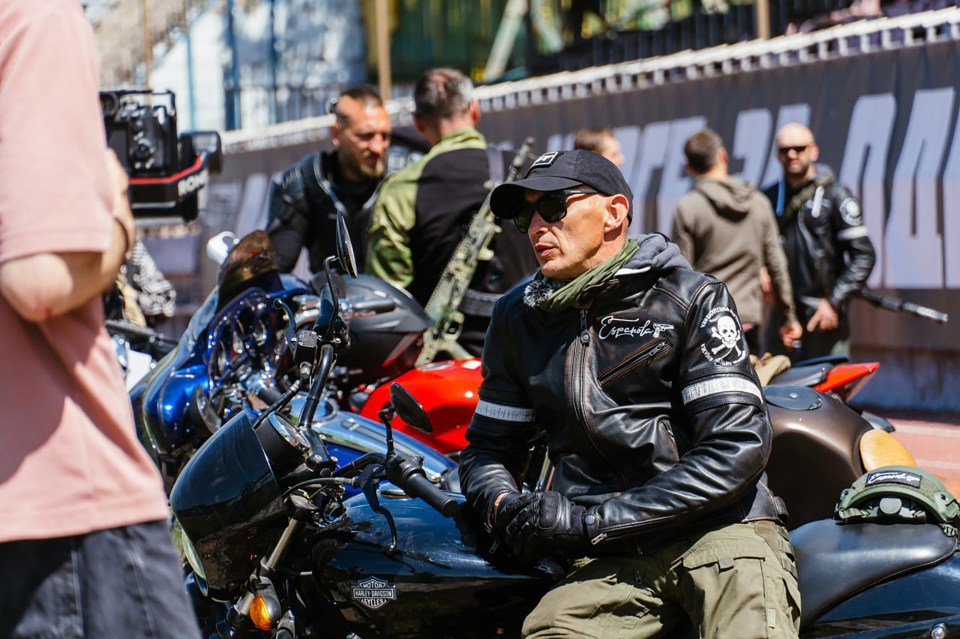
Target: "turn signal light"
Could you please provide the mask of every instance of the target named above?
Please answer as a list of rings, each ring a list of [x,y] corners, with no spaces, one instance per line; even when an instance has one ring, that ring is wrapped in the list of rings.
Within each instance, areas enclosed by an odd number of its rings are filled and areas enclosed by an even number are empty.
[[[273,629],[280,616],[280,608],[279,603],[274,597],[260,593],[255,596],[249,608],[249,616],[253,624],[259,629],[265,631],[269,631]]]

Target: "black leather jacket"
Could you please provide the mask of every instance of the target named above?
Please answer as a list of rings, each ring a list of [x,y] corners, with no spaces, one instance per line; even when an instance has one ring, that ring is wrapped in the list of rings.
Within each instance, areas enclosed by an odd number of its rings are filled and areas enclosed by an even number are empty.
[[[860,205],[853,193],[837,181],[831,170],[826,165],[815,165],[816,173],[814,179],[794,191],[782,181],[763,190],[772,203],[776,212],[793,286],[798,315],[802,323],[808,321],[815,311],[820,299],[827,298],[835,308],[843,309],[851,296],[864,287],[876,261],[875,252],[862,217]]]
[[[323,271],[323,259],[336,253],[336,221],[337,203],[342,206],[359,268],[363,266],[363,254],[366,247],[366,234],[379,180],[370,180],[357,183],[348,182],[340,174],[337,152],[318,152],[309,155],[287,168],[276,182],[271,184],[267,230],[276,251],[276,260],[281,270],[287,273],[294,268],[303,247],[308,248],[311,272]]]
[[[766,487],[762,474],[769,455],[772,430],[756,376],[749,361],[734,303],[723,283],[690,269],[676,247],[657,234],[641,237],[641,250],[611,280],[581,292],[575,308],[551,314],[524,302],[530,287],[517,287],[498,301],[485,343],[479,405],[466,435],[469,443],[461,456],[461,478],[466,496],[477,512],[486,513],[499,493],[517,490],[531,441],[543,430],[555,472],[552,487],[588,510],[584,520],[595,554],[644,553],[668,539],[700,529],[748,520],[778,518],[779,503]]]

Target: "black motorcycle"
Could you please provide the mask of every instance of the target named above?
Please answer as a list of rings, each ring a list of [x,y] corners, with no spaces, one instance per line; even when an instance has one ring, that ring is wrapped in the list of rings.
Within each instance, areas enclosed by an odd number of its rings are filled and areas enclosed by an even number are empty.
[[[395,450],[390,425],[395,413],[410,424],[429,431],[429,421],[416,400],[395,383],[391,388],[391,404],[379,414],[385,426],[386,448],[342,464],[330,456],[320,436],[302,425],[311,423],[315,399],[333,368],[344,337],[335,294],[325,296],[313,328],[297,334],[294,355],[300,375],[289,392],[260,414],[240,413],[219,429],[185,466],[169,497],[190,569],[187,582],[207,631],[212,637],[328,637],[362,639],[389,637],[517,637],[523,618],[563,571],[552,561],[523,567],[492,545],[460,497],[427,479],[418,461]],[[791,534],[797,553],[803,604],[802,637],[945,638],[960,631],[960,562],[955,539],[934,523],[843,524],[828,518],[841,488],[849,486],[874,452],[861,436],[866,432],[878,433],[839,400],[807,388],[776,387],[767,391],[775,433],[770,469],[771,485],[799,515]],[[295,418],[286,407],[298,386],[309,387],[309,399]],[[340,267],[351,271],[348,243],[341,243]],[[792,468],[784,460],[802,455],[808,460],[807,469]],[[816,424],[839,426],[826,435]],[[346,499],[347,488],[361,489],[361,494]],[[824,475],[813,459],[833,468]],[[800,490],[787,491],[792,475]]]

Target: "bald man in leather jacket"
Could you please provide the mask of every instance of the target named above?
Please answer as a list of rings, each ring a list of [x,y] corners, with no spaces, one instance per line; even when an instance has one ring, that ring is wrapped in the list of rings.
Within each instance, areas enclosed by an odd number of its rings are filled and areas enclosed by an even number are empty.
[[[846,311],[850,298],[864,287],[876,261],[876,255],[863,219],[859,202],[850,190],[838,182],[828,166],[816,163],[820,153],[811,130],[793,122],[782,128],[777,136],[778,158],[785,170],[781,181],[767,187],[764,192],[774,206],[788,263],[798,315],[805,331],[800,347],[789,354],[794,361],[834,354],[847,354],[849,350],[849,325]],[[779,344],[768,336],[767,347],[772,352],[778,351]]]

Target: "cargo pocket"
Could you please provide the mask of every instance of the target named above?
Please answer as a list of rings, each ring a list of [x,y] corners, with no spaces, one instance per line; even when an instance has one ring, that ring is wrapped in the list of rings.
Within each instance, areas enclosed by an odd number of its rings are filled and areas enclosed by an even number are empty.
[[[765,543],[753,535],[751,530],[751,538],[739,539],[723,538],[710,541],[702,540],[701,544],[681,560],[688,580],[681,580],[681,589],[687,602],[687,609],[698,626],[702,639],[765,639],[772,636],[771,627],[779,624],[776,604],[769,598],[771,585],[765,577],[764,563],[769,554]],[[732,528],[737,532],[749,526],[736,525]]]
[[[772,565],[768,561],[764,566],[765,577],[769,580],[770,595],[776,597],[780,603],[781,620],[775,632],[771,632],[770,637],[796,637],[799,629],[801,606],[798,578],[794,549],[789,539],[789,535],[785,528],[770,521],[761,521],[754,524],[758,534],[765,540],[778,564]]]

